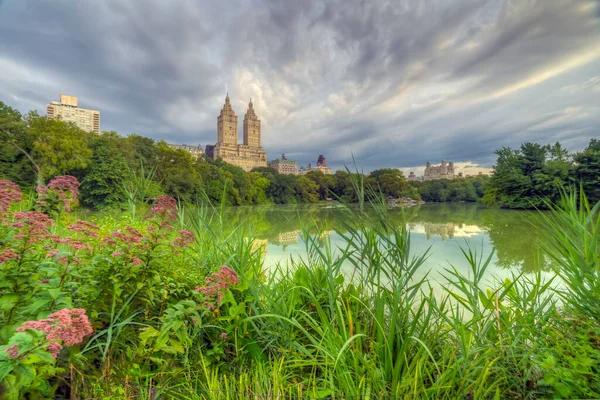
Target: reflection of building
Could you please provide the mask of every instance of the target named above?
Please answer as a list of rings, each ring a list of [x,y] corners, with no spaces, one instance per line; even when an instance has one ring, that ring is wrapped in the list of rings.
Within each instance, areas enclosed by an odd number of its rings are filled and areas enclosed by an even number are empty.
[[[333,230],[329,230],[327,231],[323,231],[318,235],[317,236],[318,239],[323,239],[332,235],[333,234]]]
[[[294,160],[289,160],[285,157],[285,153],[282,153],[281,159],[276,159],[269,162],[269,167],[275,169],[281,174],[291,174],[298,175],[298,162]]]
[[[428,223],[424,223],[424,228],[428,241],[432,235],[436,235],[440,236],[444,242],[447,238],[453,238],[455,231],[455,224],[451,223],[443,224]]]
[[[255,239],[257,238],[253,239],[252,248],[253,251],[260,251],[261,262],[262,261],[267,253],[268,247],[268,241],[265,239]]]
[[[327,166],[327,162],[324,156],[323,155],[319,155],[316,167],[312,167],[310,163],[309,163],[307,168],[301,167],[300,168],[298,172],[300,175],[304,175],[312,171],[320,171],[324,174],[331,174],[331,169]]]
[[[291,244],[297,244],[298,242],[299,236],[299,232],[300,231],[296,230],[294,231],[281,233],[275,237],[271,239],[271,243],[275,244],[276,245],[283,246]]]
[[[446,160],[442,160],[441,166],[432,166],[428,160],[425,171],[424,176],[424,181],[443,179],[455,179],[455,174],[453,161],[447,164]]]
[[[196,146],[181,144],[183,145],[175,144],[167,144],[170,148],[175,149],[180,149],[185,151],[189,153],[194,157],[197,158],[203,156],[204,156],[204,151],[200,145]]]
[[[217,120],[217,142],[213,149],[207,149],[207,154],[212,152],[212,158],[221,158],[226,162],[240,167],[247,171],[249,171],[256,167],[267,167],[266,153],[260,144],[261,138],[261,128],[260,121],[254,111],[252,101],[250,101],[248,110],[244,118],[243,125],[243,144],[238,144],[238,118],[235,114],[230,103],[229,95],[227,95],[224,106]]]
[[[60,101],[53,101],[47,105],[47,118],[58,119],[69,122],[73,122],[78,127],[83,130],[100,134],[100,112],[96,110],[85,109],[78,107],[78,98],[74,96],[69,96],[60,94]]]

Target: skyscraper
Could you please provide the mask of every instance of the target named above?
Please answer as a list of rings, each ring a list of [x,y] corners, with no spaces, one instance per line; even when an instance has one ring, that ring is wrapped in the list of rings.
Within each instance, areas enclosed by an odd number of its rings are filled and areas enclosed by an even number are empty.
[[[85,109],[78,107],[78,97],[60,94],[60,101],[53,101],[47,105],[47,118],[60,119],[64,121],[74,122],[76,126],[84,130],[100,134],[100,112],[96,110]]]

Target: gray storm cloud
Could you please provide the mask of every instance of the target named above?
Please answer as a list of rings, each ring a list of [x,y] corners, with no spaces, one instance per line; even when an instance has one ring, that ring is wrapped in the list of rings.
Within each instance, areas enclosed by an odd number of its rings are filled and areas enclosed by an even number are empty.
[[[573,150],[583,148],[590,137],[599,136],[600,109],[600,9],[597,1],[529,1],[469,0],[448,2],[428,1],[266,1],[196,2],[147,0],[94,2],[7,0],[0,2],[0,100],[23,110],[42,110],[60,92],[79,96],[81,105],[102,110],[102,129],[140,134],[173,142],[209,144],[215,142],[216,118],[228,89],[237,115],[243,116],[250,96],[263,123],[263,144],[271,158],[285,152],[302,163],[315,162],[318,154],[324,154],[336,169],[352,161],[352,153],[365,171],[379,167],[410,167],[444,159],[491,166],[495,158],[492,151],[502,146],[517,146],[528,140],[547,143],[559,140]]]

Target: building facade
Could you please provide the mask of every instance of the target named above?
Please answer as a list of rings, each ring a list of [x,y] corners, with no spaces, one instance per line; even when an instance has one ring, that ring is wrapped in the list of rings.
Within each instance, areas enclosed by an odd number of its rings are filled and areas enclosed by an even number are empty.
[[[330,168],[328,167],[327,162],[324,156],[323,155],[319,155],[316,167],[311,167],[313,166],[309,163],[307,168],[301,167],[298,172],[299,175],[304,175],[312,171],[320,171],[324,174],[331,174],[332,172]]]
[[[246,171],[249,171],[256,167],[267,167],[266,153],[260,144],[261,138],[261,128],[260,121],[254,111],[252,102],[250,99],[249,107],[243,122],[243,144],[238,144],[238,118],[231,106],[229,97],[227,94],[224,106],[217,120],[217,143],[209,150],[212,154],[212,158],[221,158],[226,162],[240,167]],[[207,155],[210,153],[207,145]]]
[[[175,149],[180,149],[186,151],[196,158],[201,157],[205,154],[203,149],[201,145],[195,146],[183,144],[179,145],[180,144],[167,144],[170,148]]]
[[[409,181],[419,181],[423,179],[414,174],[415,173],[411,171],[408,176],[407,179]]]
[[[69,96],[61,94],[59,96],[59,101],[53,101],[47,105],[47,117],[75,123],[76,126],[83,130],[100,134],[100,112],[96,110],[85,109],[78,107],[78,98],[74,96]]]
[[[269,162],[269,167],[274,169],[281,174],[289,174],[298,175],[298,162],[294,160],[288,160],[283,152],[281,159],[276,159]]]
[[[449,179],[451,180],[456,178],[454,167],[454,163],[452,162],[447,163],[446,160],[442,160],[441,165],[437,166],[432,166],[429,160],[426,165],[424,176],[424,180],[426,181],[444,179]]]

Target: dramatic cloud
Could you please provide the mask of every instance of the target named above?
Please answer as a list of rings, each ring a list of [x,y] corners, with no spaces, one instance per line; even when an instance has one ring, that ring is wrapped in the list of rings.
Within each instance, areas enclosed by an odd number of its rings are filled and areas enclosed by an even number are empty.
[[[465,171],[493,165],[495,148],[519,145],[526,140],[547,143],[559,140],[572,150],[582,149],[591,137],[600,136],[600,13],[598,1],[586,0],[467,0],[446,2],[421,0],[249,1],[206,2],[143,0],[70,1],[0,0],[0,99],[24,112],[34,109],[43,114],[46,104],[62,93],[79,96],[81,106],[101,110],[102,129],[139,134],[176,143],[209,144],[216,141],[216,119],[228,90],[234,109],[242,120],[250,97],[263,124],[263,144],[271,159],[283,152],[305,164],[324,154],[335,169],[352,162],[352,156],[366,171],[379,167],[413,168],[418,173],[426,161],[454,160]]]

